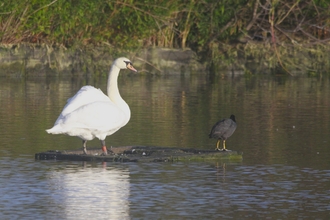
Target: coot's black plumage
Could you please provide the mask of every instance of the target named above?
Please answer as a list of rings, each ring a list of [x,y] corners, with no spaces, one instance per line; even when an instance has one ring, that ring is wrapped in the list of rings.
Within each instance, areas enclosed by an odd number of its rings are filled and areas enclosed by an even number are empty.
[[[230,118],[226,119],[223,119],[219,121],[213,126],[211,131],[209,135],[210,138],[213,138],[218,139],[216,146],[216,149],[222,151],[220,150],[225,151],[227,150],[225,144],[226,140],[233,134],[236,129],[237,125],[236,123],[235,116],[231,114]],[[220,141],[223,140],[223,147],[221,150],[219,147]]]

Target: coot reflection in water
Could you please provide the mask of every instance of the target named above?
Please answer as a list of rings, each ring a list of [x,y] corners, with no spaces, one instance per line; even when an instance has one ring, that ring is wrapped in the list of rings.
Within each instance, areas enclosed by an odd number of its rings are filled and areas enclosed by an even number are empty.
[[[240,164],[228,163],[224,166],[214,164],[188,163],[178,163],[174,164],[158,164],[154,168],[149,164],[141,164],[137,166],[131,167],[131,173],[130,186],[130,215],[141,219],[150,218],[179,219],[262,219],[267,218],[299,219],[318,218],[323,219],[327,216],[330,209],[330,192],[326,190],[321,191],[317,189],[324,189],[330,176],[330,171],[325,171],[309,169],[303,169],[293,166],[274,165],[268,166],[263,165],[245,166]]]

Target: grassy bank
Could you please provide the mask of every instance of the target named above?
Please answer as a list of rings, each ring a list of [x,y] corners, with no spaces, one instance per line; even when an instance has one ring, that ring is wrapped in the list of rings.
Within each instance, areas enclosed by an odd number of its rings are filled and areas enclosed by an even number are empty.
[[[294,62],[288,61],[286,56],[299,56],[307,54],[306,58],[327,58],[330,36],[330,3],[326,0],[309,0],[305,1],[293,0],[235,0],[213,1],[191,0],[168,1],[158,0],[97,0],[93,1],[85,0],[28,0],[23,2],[19,0],[4,0],[0,5],[0,43],[8,45],[14,45],[26,43],[66,49],[75,48],[105,47],[110,51],[140,51],[147,48],[165,48],[184,49],[189,48],[196,53],[200,62],[210,66],[232,65],[241,66],[237,59],[250,60],[256,57],[262,62],[268,62],[270,67],[279,66],[288,73],[293,66],[302,66]],[[319,68],[312,67],[308,64],[306,68],[314,70]]]

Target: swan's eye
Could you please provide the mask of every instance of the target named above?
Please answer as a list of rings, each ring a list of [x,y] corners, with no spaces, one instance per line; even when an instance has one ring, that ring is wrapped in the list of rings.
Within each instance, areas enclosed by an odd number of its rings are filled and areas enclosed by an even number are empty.
[[[133,66],[133,64],[132,63],[128,61],[123,61],[125,62],[127,67]]]

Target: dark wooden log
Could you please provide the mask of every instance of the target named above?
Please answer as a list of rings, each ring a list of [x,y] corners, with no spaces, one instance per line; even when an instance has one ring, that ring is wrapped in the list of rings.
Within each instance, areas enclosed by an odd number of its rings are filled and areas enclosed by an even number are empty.
[[[216,159],[224,159],[222,158],[240,160],[242,159],[242,154],[235,151],[222,151],[198,149],[174,148],[167,147],[147,146],[123,146],[121,147],[113,147],[109,150],[108,155],[102,155],[102,151],[100,148],[94,149],[88,149],[88,154],[84,155],[82,149],[74,150],[59,151],[55,150],[51,150],[46,152],[36,153],[34,158],[37,160],[58,160],[81,161],[122,162],[158,162],[181,161],[200,161]]]

